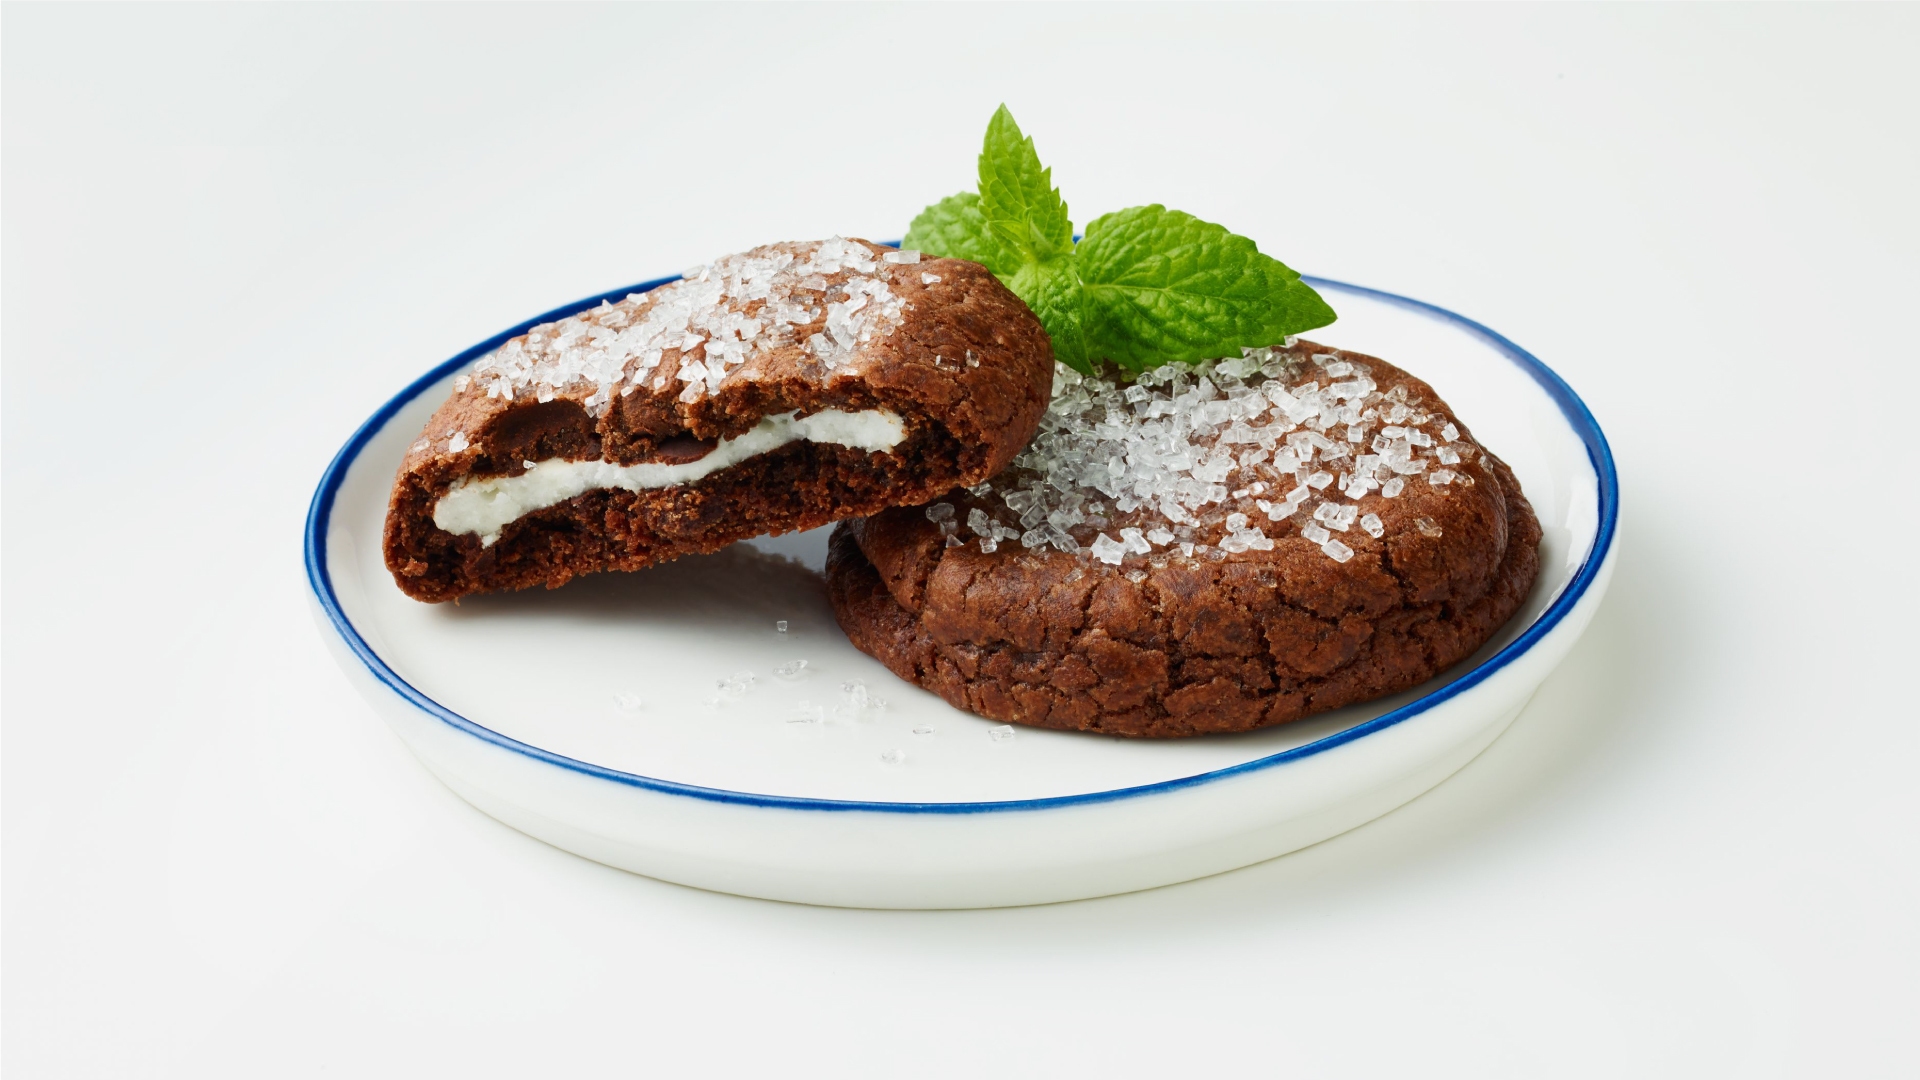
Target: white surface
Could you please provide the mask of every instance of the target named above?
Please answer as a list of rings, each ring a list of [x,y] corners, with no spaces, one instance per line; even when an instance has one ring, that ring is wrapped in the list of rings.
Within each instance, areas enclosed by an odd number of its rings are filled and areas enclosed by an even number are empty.
[[[460,480],[434,506],[434,524],[452,533],[497,533],[499,528],[533,511],[552,506],[587,491],[613,488],[636,491],[686,485],[727,467],[796,441],[838,444],[870,450],[890,450],[904,436],[904,423],[888,410],[869,410],[853,413],[828,408],[796,420],[794,412],[765,417],[753,428],[734,438],[721,438],[712,450],[694,461],[675,464],[652,462],[623,466],[608,461],[570,461],[557,458],[544,460],[519,475]],[[443,390],[425,412],[412,418],[415,435],[446,394]]]
[[[1905,455],[1920,226],[1913,7],[1142,10],[7,8],[4,48],[4,1067],[16,1076],[561,1075],[595,1068],[854,1076],[1278,1071],[1320,1076],[1899,1076],[1914,1072],[1917,945],[1913,578],[1882,555],[1916,535],[1910,480],[1853,464]],[[1232,224],[1300,268],[1428,298],[1496,326],[1567,375],[1614,437],[1628,508],[1619,574],[1586,639],[1506,736],[1454,778],[1403,810],[1321,846],[1227,876],[1109,900],[997,912],[880,913],[785,906],[667,886],[559,853],[477,814],[423,771],[340,678],[304,611],[296,538],[310,484],[345,434],[404,378],[532,310],[779,236],[896,232],[924,201],[964,186],[984,117],[1004,98],[1036,138],[1079,217],[1151,199]],[[1691,471],[1700,446],[1768,448],[1786,430],[1856,448]],[[1869,389],[1815,404],[1805,384],[1846,363]],[[179,505],[201,507],[190,528],[127,532],[126,520],[172,520]]]

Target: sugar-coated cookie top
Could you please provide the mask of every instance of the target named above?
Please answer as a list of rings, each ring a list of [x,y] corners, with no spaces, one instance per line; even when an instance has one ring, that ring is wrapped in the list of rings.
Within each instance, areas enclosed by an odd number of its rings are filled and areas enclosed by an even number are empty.
[[[1353,548],[1339,537],[1356,528],[1378,539],[1388,528],[1380,513],[1413,482],[1430,489],[1476,483],[1466,466],[1479,451],[1426,386],[1393,370],[1383,391],[1365,361],[1309,343],[1288,341],[1283,347],[1250,349],[1240,358],[1163,366],[1128,384],[1115,377],[1086,377],[1059,366],[1054,397],[1033,441],[1002,475],[950,503],[933,503],[925,512],[956,547],[970,534],[985,552],[1016,538],[1026,549],[1056,548],[1118,566],[1133,557],[1220,557],[1273,547],[1273,540],[1293,527],[1338,563],[1352,558]],[[1406,525],[1437,536],[1438,525],[1417,516]]]
[[[629,395],[644,387],[656,393],[680,383],[679,401],[692,401],[713,392],[757,354],[799,344],[827,374],[841,374],[858,357],[857,347],[889,334],[902,322],[904,302],[888,282],[895,273],[922,274],[919,255],[837,237],[822,241],[767,245],[686,271],[681,280],[552,323],[540,325],[478,362],[470,375],[456,382],[456,391],[483,387],[489,398],[528,395],[544,402],[572,386],[595,388],[581,403],[595,416],[617,395]]]

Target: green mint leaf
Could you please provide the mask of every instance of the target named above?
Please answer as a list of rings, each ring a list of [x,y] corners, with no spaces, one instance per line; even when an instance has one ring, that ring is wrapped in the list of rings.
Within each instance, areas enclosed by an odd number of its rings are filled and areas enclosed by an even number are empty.
[[[962,192],[927,207],[912,222],[902,242],[903,247],[921,251],[934,256],[956,258],[979,263],[997,272],[1016,270],[1020,262],[1006,258],[994,240],[980,211],[976,192]]]
[[[1003,103],[990,120],[978,161],[979,207],[986,224],[999,244],[1019,260],[1040,262],[1069,253],[1073,248],[1072,229],[1066,204],[1051,183],[1051,171],[1041,166],[1032,138],[1025,137]],[[1010,272],[994,266],[997,274]]]
[[[1027,262],[1005,284],[1024,301],[1039,319],[1047,331],[1052,343],[1055,359],[1085,374],[1094,373],[1086,335],[1086,299],[1073,256],[1069,255],[1042,262]]]
[[[937,255],[969,259],[984,264],[1030,308],[1050,334],[1056,358],[1083,372],[1093,372],[1085,334],[1085,299],[1075,266],[1071,225],[1066,205],[1052,185],[1050,170],[1041,167],[1032,139],[1024,137],[1004,104],[990,121],[979,159],[979,193],[959,193],[927,208],[912,224],[902,244]]]
[[[1331,323],[1336,317],[1331,308],[1287,266],[1259,252],[1253,241],[1190,215],[1154,204],[1107,214],[1090,223],[1076,253],[1083,294],[1084,333],[1092,353],[1139,372],[1166,363],[1235,355],[1241,347],[1273,345],[1288,336]]]

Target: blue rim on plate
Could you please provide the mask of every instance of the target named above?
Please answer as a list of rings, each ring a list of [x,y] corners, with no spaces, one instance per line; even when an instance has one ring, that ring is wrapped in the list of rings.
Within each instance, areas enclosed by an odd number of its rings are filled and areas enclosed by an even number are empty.
[[[1454,681],[1410,703],[1316,741],[1247,762],[1186,777],[1100,792],[1019,800],[920,803],[842,800],[756,794],[673,782],[594,765],[512,739],[453,712],[406,682],[372,650],[339,606],[325,558],[325,541],[338,490],[351,466],[375,434],[425,390],[463,366],[536,326],[678,280],[677,276],[655,279],[589,297],[531,318],[450,358],[410,384],[365,421],[330,462],[312,499],[304,530],[304,553],[309,587],[335,630],[376,679],[413,707],[461,732],[538,761],[600,779],[663,793],[732,804],[801,810],[960,814],[1051,809],[1145,796],[1195,786],[1307,758],[1403,722],[1483,682],[1517,658],[1561,622],[1592,585],[1613,543],[1618,515],[1618,479],[1609,446],[1593,415],[1569,385],[1541,361],[1489,327],[1435,305],[1384,291],[1311,276],[1302,276],[1311,286],[1372,298],[1463,328],[1492,345],[1546,390],[1582,440],[1598,479],[1598,530],[1586,559],[1553,604],[1520,635],[1494,655]]]

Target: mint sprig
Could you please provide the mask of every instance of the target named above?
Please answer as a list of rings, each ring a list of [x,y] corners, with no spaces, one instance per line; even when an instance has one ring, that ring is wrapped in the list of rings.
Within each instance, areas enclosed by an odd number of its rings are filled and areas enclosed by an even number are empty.
[[[1068,210],[1035,149],[1003,104],[990,121],[979,160],[979,190],[957,194],[927,207],[911,224],[903,244],[931,254],[983,263],[1029,306],[1049,332],[1057,359],[1089,375],[1099,359],[1139,373],[1167,363],[1227,356],[1333,322],[1336,314],[1292,269],[1259,251],[1253,241],[1219,226],[1157,204],[1130,208],[1096,218],[1076,245]]]
[[[1026,262],[1045,262],[1071,254],[1074,236],[1066,204],[1051,182],[1051,169],[1042,168],[1032,139],[1024,136],[1003,104],[990,120],[978,162],[978,205],[984,219],[1003,252]]]

